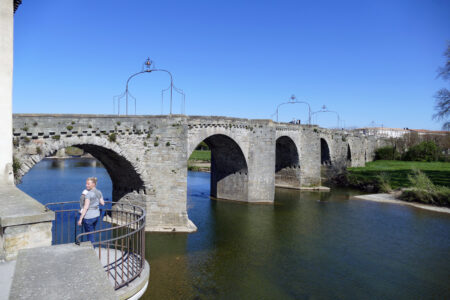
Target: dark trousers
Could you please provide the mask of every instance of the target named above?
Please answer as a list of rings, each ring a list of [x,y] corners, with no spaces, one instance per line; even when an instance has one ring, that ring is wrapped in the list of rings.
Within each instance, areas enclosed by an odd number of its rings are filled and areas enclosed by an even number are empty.
[[[83,226],[85,232],[91,232],[95,231],[95,228],[98,221],[98,217],[95,218],[87,219],[84,218],[82,222]],[[88,234],[87,237],[88,240],[92,243],[94,243],[94,235],[92,234]]]

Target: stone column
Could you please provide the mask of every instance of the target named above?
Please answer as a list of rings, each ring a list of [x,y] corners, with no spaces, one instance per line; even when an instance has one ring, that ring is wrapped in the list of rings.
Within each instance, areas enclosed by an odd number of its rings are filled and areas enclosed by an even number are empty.
[[[12,89],[13,67],[13,18],[14,12],[12,0],[0,0],[0,150],[0,184],[4,184],[13,185],[12,154]]]
[[[264,121],[260,121],[253,125],[253,133],[250,133],[250,142],[248,162],[248,202],[265,202],[270,203],[274,201],[275,187],[275,140],[276,136],[275,132],[275,128],[272,121],[269,121],[261,127],[258,126]]]
[[[320,139],[316,128],[308,128],[302,132],[301,139],[300,154],[300,161],[301,183],[302,187],[313,187],[320,186],[321,182],[321,176],[320,172],[321,168],[321,150]]]

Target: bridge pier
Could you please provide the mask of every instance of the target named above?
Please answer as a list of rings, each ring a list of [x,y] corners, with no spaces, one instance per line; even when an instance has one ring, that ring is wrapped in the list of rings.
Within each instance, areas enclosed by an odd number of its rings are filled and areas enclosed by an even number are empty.
[[[249,146],[248,162],[249,168],[249,176],[247,201],[251,203],[273,203],[274,199],[275,189],[275,128],[273,122],[260,120],[254,125],[252,134],[249,138],[250,141]]]

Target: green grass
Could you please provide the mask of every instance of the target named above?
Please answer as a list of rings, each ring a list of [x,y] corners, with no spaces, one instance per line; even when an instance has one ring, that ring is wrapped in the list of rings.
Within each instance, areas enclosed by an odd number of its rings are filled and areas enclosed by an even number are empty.
[[[73,155],[77,156],[85,154],[83,153],[85,152],[81,149],[76,147],[70,146],[71,147],[66,147],[65,150],[66,155]]]
[[[389,175],[391,187],[394,189],[402,187],[407,187],[412,186],[407,176],[413,174],[413,169],[419,169],[428,176],[435,185],[438,185],[450,187],[450,162],[421,162],[395,161],[380,160],[372,162],[366,163],[366,167],[349,168],[349,180],[354,182],[363,181],[367,182],[369,181],[376,182],[381,173]]]
[[[205,161],[210,162],[211,160],[211,151],[202,150],[204,151],[196,150],[194,150],[190,157],[189,156],[189,160]]]

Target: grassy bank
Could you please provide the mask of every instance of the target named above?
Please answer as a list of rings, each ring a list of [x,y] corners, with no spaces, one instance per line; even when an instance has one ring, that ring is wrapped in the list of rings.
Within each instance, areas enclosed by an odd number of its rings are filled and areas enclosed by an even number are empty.
[[[367,167],[349,168],[345,178],[345,184],[371,192],[389,192],[393,190],[401,189],[400,193],[397,197],[402,200],[410,202],[415,202],[440,206],[450,207],[450,162],[423,162],[401,161],[378,160],[366,164]]]
[[[203,150],[194,150],[190,157],[189,158],[190,161],[199,161],[210,162],[211,160],[211,151]]]
[[[423,162],[401,161],[397,161],[377,160],[377,161],[366,163],[366,167],[348,168],[348,180],[351,185],[356,185],[366,183],[376,184],[380,181],[379,178],[382,177],[387,178],[390,182],[391,187],[394,189],[405,187],[409,187],[412,185],[407,175],[413,175],[413,170],[416,169],[421,171],[426,174],[433,184],[443,186],[450,187],[450,162]]]
[[[191,171],[196,171],[209,172],[210,170],[211,155],[211,151],[207,150],[194,150],[190,157],[189,156],[188,165],[188,170]]]

